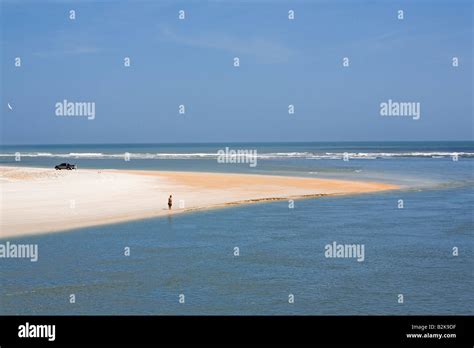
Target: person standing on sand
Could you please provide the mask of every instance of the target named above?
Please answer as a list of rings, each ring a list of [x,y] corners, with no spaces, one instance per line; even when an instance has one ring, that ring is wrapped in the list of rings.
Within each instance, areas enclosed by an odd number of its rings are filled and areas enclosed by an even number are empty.
[[[168,205],[170,211],[172,207],[172,195],[170,195],[168,199]]]

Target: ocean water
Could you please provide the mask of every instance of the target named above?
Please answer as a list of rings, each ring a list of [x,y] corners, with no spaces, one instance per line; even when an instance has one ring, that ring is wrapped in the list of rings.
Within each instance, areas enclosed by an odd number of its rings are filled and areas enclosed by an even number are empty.
[[[181,315],[256,314],[340,315],[345,314],[474,314],[474,248],[473,235],[474,179],[473,174],[474,142],[412,143],[346,143],[157,145],[0,146],[0,165],[51,167],[62,162],[76,163],[81,168],[111,168],[237,172],[386,181],[403,185],[399,191],[351,196],[297,200],[292,210],[286,201],[234,207],[83,229],[39,236],[7,240],[13,243],[38,243],[40,260],[4,259],[0,260],[0,314],[177,314]],[[215,152],[226,147],[234,149],[257,149],[258,164],[254,169],[247,164],[218,164]],[[325,256],[325,247],[333,243],[364,245],[364,259],[361,263],[354,258],[329,258]],[[70,294],[76,295],[76,304],[69,303]],[[180,293],[185,295],[185,303],[178,303]],[[20,152],[21,161],[15,161],[15,152]],[[130,247],[130,256],[124,256],[125,247]],[[404,203],[404,209],[397,208],[400,198]],[[130,161],[125,161],[123,155],[130,152]],[[458,256],[453,255],[453,247],[459,248]],[[343,161],[344,153],[348,153],[349,161]],[[294,296],[294,304],[288,301],[290,294]],[[403,303],[398,302],[399,294],[403,295]],[[458,162],[451,159],[457,152]],[[241,254],[234,256],[236,246]]]

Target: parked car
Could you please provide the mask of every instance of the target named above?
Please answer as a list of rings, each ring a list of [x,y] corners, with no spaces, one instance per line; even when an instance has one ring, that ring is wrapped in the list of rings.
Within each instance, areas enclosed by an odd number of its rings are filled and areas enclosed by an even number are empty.
[[[55,167],[56,170],[60,170],[64,169],[69,170],[76,169],[76,165],[67,163],[62,163],[56,166]]]

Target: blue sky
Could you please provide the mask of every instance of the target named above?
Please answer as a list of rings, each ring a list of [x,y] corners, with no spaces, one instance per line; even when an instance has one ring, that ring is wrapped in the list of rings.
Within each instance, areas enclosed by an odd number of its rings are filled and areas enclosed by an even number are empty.
[[[5,1],[1,1],[1,66],[1,141],[5,144],[207,142],[263,141],[473,140],[473,91],[472,87],[473,7],[470,0],[422,1],[130,1]],[[380,117],[380,103],[389,100],[421,103],[421,119]],[[96,116],[93,121],[83,117],[59,117],[55,115],[55,104],[63,100],[96,102]],[[451,62],[453,56],[459,57],[460,66],[453,69]],[[14,57],[22,57],[22,68],[14,67]],[[131,57],[131,68],[123,67],[123,57]],[[289,8],[295,11],[295,21],[289,21],[287,17]],[[350,67],[342,67],[342,57],[350,57]],[[179,9],[186,10],[186,20],[178,20]],[[233,57],[240,57],[241,67],[233,68]],[[186,115],[178,115],[179,104],[186,105]],[[405,20],[397,20],[398,9],[404,9]],[[288,104],[295,104],[295,115],[288,115]],[[68,18],[70,9],[76,10],[76,20]]]

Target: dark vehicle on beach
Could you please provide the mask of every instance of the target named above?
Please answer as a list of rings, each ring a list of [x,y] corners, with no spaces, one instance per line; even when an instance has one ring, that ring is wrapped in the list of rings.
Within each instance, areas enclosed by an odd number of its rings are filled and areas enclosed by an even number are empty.
[[[64,169],[69,170],[76,169],[76,165],[71,164],[67,163],[62,163],[59,165],[55,166],[56,171],[57,170],[61,170]]]

